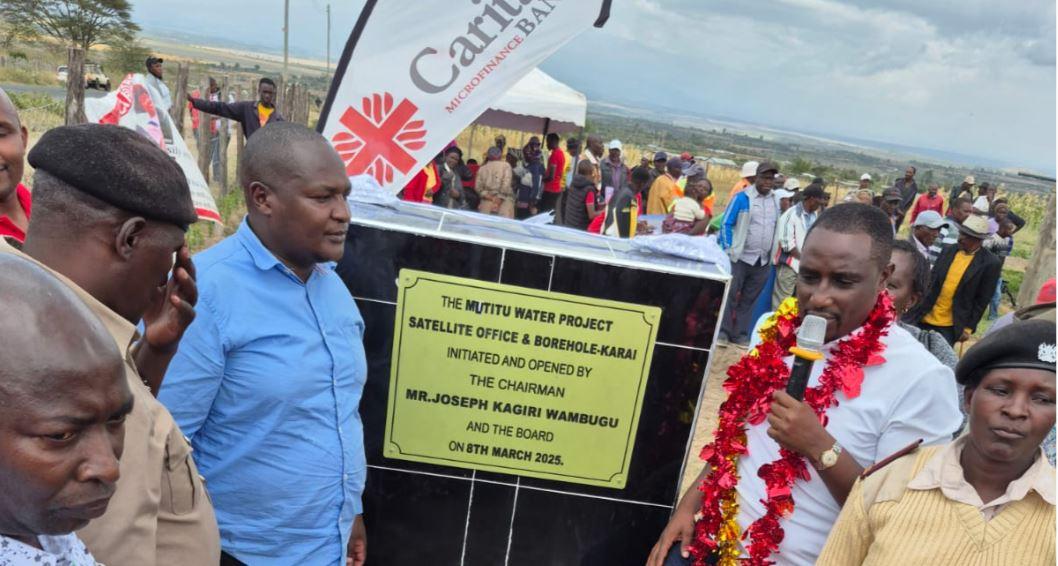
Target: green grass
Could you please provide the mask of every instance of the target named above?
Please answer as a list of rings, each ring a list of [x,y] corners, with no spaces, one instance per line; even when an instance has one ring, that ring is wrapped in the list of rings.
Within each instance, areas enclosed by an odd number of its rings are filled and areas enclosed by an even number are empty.
[[[7,83],[47,86],[58,86],[60,85],[53,72],[43,71],[37,71],[10,66],[0,67],[0,82]]]
[[[43,112],[52,114],[59,117],[64,117],[64,101],[56,100],[44,93],[18,92],[7,93],[17,109],[21,112],[39,110]]]

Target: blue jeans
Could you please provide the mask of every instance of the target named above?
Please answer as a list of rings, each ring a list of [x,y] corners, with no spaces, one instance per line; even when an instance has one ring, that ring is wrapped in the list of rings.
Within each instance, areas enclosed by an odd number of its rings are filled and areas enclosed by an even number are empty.
[[[1002,287],[1003,281],[1001,277],[997,282],[997,285],[994,293],[989,305],[989,319],[997,319],[1000,313],[998,312],[1002,296]]]
[[[546,172],[546,169],[542,163],[532,163],[527,166],[532,176],[532,185],[530,193],[530,203],[535,206],[537,202],[541,199],[543,190],[543,178]]]

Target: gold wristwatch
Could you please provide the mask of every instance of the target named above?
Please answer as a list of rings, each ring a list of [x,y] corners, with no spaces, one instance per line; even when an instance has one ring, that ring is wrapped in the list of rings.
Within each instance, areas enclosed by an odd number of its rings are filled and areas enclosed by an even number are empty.
[[[829,449],[823,452],[817,460],[815,467],[819,472],[833,467],[838,461],[839,457],[842,452],[842,447],[835,441],[834,445]]]

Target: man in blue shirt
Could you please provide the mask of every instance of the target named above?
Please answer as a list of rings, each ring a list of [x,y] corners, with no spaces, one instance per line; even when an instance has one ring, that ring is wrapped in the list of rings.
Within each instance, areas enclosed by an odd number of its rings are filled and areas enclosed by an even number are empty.
[[[240,178],[249,213],[235,234],[195,257],[200,294],[196,318],[186,332],[167,374],[160,396],[191,440],[196,458],[215,505],[223,549],[221,564],[284,565],[345,565],[347,556],[358,566],[367,558],[361,501],[366,474],[362,424],[357,410],[366,375],[362,320],[355,303],[332,268],[342,254],[350,215],[345,199],[351,187],[340,158],[321,135],[294,123],[276,123],[263,128],[247,142]]]

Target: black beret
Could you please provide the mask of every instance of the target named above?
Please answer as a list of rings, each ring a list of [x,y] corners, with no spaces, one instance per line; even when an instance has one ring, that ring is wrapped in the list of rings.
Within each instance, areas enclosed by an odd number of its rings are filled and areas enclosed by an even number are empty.
[[[172,223],[185,228],[196,221],[197,217],[186,178],[181,168],[168,154],[139,133],[119,126],[95,124],[81,124],[58,127],[48,131],[40,138],[28,155],[29,164],[100,200],[120,209],[152,219]]]
[[[975,386],[979,383],[987,371],[1002,368],[1016,368],[1039,369],[1052,372],[1056,371],[1056,325],[1052,321],[1040,319],[1020,320],[987,335],[970,349],[958,363],[955,370],[957,381],[962,385]]]

